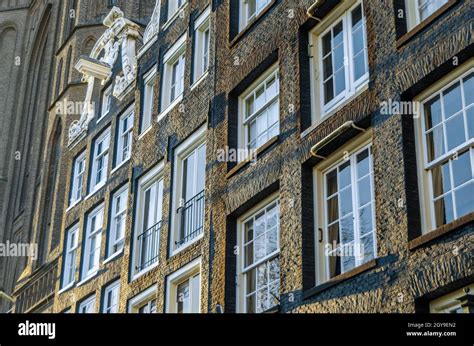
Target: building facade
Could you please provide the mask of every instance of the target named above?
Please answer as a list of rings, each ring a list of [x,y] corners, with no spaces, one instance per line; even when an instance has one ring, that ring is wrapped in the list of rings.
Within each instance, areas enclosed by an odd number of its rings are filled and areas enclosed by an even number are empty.
[[[0,257],[0,286],[14,298],[14,305],[4,301],[0,308],[20,312],[138,312],[142,313],[187,312],[473,312],[474,287],[474,148],[474,85],[473,8],[468,0],[301,1],[265,0],[229,1],[92,1],[1,2],[0,11],[0,54],[9,62],[16,54],[2,47],[17,47],[30,64],[2,66],[12,86],[1,93],[4,123],[0,154],[5,157],[0,189],[2,205],[2,241],[38,243],[37,258]],[[21,144],[30,156],[14,160]],[[22,30],[39,33],[28,41]]]

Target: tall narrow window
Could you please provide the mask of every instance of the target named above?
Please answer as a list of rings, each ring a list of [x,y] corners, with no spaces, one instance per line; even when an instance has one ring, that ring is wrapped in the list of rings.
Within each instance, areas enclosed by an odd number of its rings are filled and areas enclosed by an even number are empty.
[[[248,88],[240,97],[240,119],[241,125],[240,138],[241,146],[247,149],[257,149],[273,137],[279,134],[280,127],[279,80],[279,75],[276,65],[267,71],[259,80]]]
[[[472,147],[474,142],[474,93],[474,69],[471,70],[430,96],[423,104],[421,122],[421,140],[423,144],[423,177],[426,183],[421,185],[427,187],[421,192],[427,195],[429,215],[426,219],[426,230],[428,231],[453,221],[474,211],[474,151]]]
[[[405,6],[407,14],[408,20],[408,30],[410,30],[414,27],[419,24],[426,19],[449,1],[447,0],[405,0]]]
[[[102,204],[88,215],[85,236],[85,243],[83,257],[82,280],[84,280],[95,275],[99,269],[101,244],[103,225],[104,207]]]
[[[153,286],[147,289],[131,299],[128,304],[128,312],[131,313],[157,313],[156,298],[156,294],[157,286],[153,284]]]
[[[128,192],[128,188],[126,185],[114,194],[112,201],[111,220],[109,240],[108,257],[110,257],[122,251],[124,244],[125,231],[127,211]]]
[[[102,96],[102,105],[101,114],[98,120],[99,121],[109,113],[111,108],[112,94],[112,86],[110,86],[105,89]]]
[[[78,309],[78,313],[83,314],[90,314],[95,313],[95,305],[96,301],[95,299],[95,295],[86,299],[81,303],[79,305]]]
[[[120,284],[120,282],[116,281],[105,288],[104,293],[102,313],[118,313],[119,307]]]
[[[197,259],[170,275],[167,280],[167,298],[166,311],[172,313],[200,313],[200,307],[201,282],[200,275],[200,259]]]
[[[140,133],[144,133],[152,124],[152,119],[154,99],[154,87],[156,79],[157,68],[155,67],[144,76],[143,90],[142,109],[142,117],[140,127]]]
[[[195,82],[206,73],[209,67],[209,59],[210,37],[210,8],[209,8],[196,20],[194,28],[195,32],[194,37],[195,44],[194,51],[194,66],[193,81]]]
[[[78,246],[78,241],[79,225],[76,225],[67,232],[66,236],[64,256],[63,269],[63,277],[62,288],[68,287],[74,283],[75,279],[76,266],[76,262]]]
[[[239,221],[238,226],[239,245],[240,249],[238,259],[239,283],[238,285],[239,289],[238,295],[239,299],[239,312],[256,313],[264,312],[278,305],[280,297],[280,290],[279,235],[280,231],[279,220],[280,215],[278,199],[273,199],[269,203],[265,203],[263,207],[257,207]]]
[[[117,160],[116,165],[117,167],[129,159],[131,155],[132,143],[132,136],[134,117],[134,112],[135,111],[131,110],[122,115],[119,120],[118,138],[117,155]]]
[[[135,275],[139,275],[153,266],[158,263],[159,251],[159,238],[162,225],[163,184],[162,171],[163,164],[160,164],[139,180],[138,197],[137,219],[135,234],[135,241],[134,260],[135,266],[134,271]]]
[[[239,10],[240,16],[240,21],[239,19],[240,25],[240,30],[242,30],[256,18],[265,8],[272,0],[240,0],[240,12]]]
[[[85,166],[86,163],[85,158],[85,151],[75,158],[73,165],[73,169],[71,181],[72,184],[71,188],[69,204],[71,206],[75,204],[82,199],[82,193],[84,180]]]
[[[326,29],[316,28],[310,35],[310,44],[312,48],[312,54],[311,61],[313,65],[312,76],[312,89],[314,94],[312,100],[313,112],[317,114],[317,118],[322,118],[343,103],[366,85],[369,80],[366,23],[362,2],[360,1],[348,9]]]
[[[168,21],[172,20],[179,11],[187,2],[186,0],[169,0],[168,3],[168,12],[167,17]]]
[[[167,52],[164,57],[164,71],[162,99],[162,104],[161,111],[162,113],[181,99],[184,89],[185,59],[186,44],[185,46],[186,37],[184,34]]]
[[[95,141],[93,147],[93,155],[91,181],[91,186],[90,190],[92,191],[96,190],[105,184],[107,178],[108,164],[109,153],[110,139],[110,129],[106,129]]]
[[[370,147],[367,147],[351,155],[347,159],[326,171],[323,178],[324,202],[324,229],[326,242],[322,242],[327,245],[324,253],[326,266],[327,280],[352,269],[376,257],[376,247],[374,209],[372,156]]]

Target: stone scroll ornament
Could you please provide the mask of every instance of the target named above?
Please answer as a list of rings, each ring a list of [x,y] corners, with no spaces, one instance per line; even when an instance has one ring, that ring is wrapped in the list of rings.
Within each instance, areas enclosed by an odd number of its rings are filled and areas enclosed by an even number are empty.
[[[121,53],[122,70],[114,81],[113,92],[113,96],[121,100],[135,87],[137,70],[136,53],[136,42],[141,38],[140,26],[124,17],[124,13],[117,7],[113,7],[111,11],[104,20],[103,24],[108,28],[99,39],[92,50],[90,56],[81,56],[75,67],[83,75],[82,80],[87,83],[87,89],[83,108],[80,119],[72,122],[69,132],[69,146],[86,134],[90,121],[94,118],[95,110],[91,101],[95,82],[96,79],[100,80],[102,85],[108,83],[112,77],[112,71]]]

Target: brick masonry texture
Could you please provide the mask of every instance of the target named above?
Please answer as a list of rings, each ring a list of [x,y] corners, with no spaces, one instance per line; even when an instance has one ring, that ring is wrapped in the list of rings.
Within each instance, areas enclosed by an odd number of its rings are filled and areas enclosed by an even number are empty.
[[[197,258],[201,258],[201,312],[214,312],[219,304],[228,312],[236,312],[235,259],[236,222],[239,217],[270,194],[278,192],[280,199],[280,313],[421,312],[420,303],[474,282],[474,233],[472,217],[431,241],[410,249],[409,242],[421,236],[416,154],[412,117],[405,115],[383,115],[379,108],[384,100],[409,100],[456,68],[452,62],[455,57],[460,65],[474,56],[474,10],[469,0],[460,0],[399,48],[396,41],[401,37],[395,18],[400,1],[363,1],[366,20],[370,79],[368,88],[316,125],[311,122],[308,34],[317,23],[305,14],[314,1],[274,0],[266,11],[244,33],[236,34],[233,28],[235,9],[229,0],[192,0],[171,24],[159,32],[156,42],[138,59],[137,87],[122,102],[114,98],[110,113],[98,123],[93,119],[86,137],[71,147],[67,146],[67,132],[71,123],[80,116],[59,116],[53,106],[63,100],[83,101],[86,86],[73,66],[81,54],[87,54],[105,29],[100,23],[111,9],[104,0],[94,2],[79,0],[76,25],[68,30],[66,2],[32,1],[29,6],[7,11],[7,1],[0,1],[0,39],[14,10],[17,30],[25,30],[25,18],[34,18],[34,11],[53,11],[45,29],[51,34],[46,58],[53,71],[43,77],[49,94],[38,99],[45,105],[40,120],[43,125],[34,132],[35,146],[30,160],[21,171],[13,160],[14,147],[29,133],[16,119],[19,109],[12,108],[13,98],[0,95],[2,118],[9,127],[17,126],[12,146],[0,137],[0,160],[5,156],[6,167],[0,167],[0,175],[29,183],[27,190],[28,201],[18,220],[10,206],[18,204],[21,185],[0,184],[0,242],[18,236],[26,241],[41,239],[46,207],[52,203],[46,259],[43,263],[0,260],[0,286],[17,296],[35,281],[36,274],[57,262],[56,277],[60,278],[65,231],[78,222],[81,245],[88,213],[101,203],[105,206],[104,229],[109,229],[111,197],[116,190],[128,183],[129,191],[124,254],[100,267],[99,274],[84,284],[60,293],[60,279],[48,298],[37,301],[31,312],[74,310],[83,299],[95,294],[98,310],[105,285],[120,279],[120,312],[126,312],[129,300],[156,283],[157,312],[165,312],[167,276]],[[319,161],[311,156],[311,147],[349,120],[369,129],[373,153],[377,258],[373,267],[317,293],[311,294],[315,281],[312,169]],[[227,178],[232,165],[218,160],[218,149],[237,146],[237,100],[240,93],[274,63],[278,64],[280,79],[280,133],[277,140],[259,155],[257,164],[245,166]],[[203,238],[174,256],[169,251],[173,193],[174,149],[203,125],[207,126],[206,204]],[[85,150],[88,164],[93,140],[106,128],[111,127],[111,143],[115,143],[118,118],[132,103],[135,110],[132,157],[129,162],[110,173],[106,185],[89,198],[68,209],[68,197],[73,159]],[[138,179],[160,162],[164,163],[163,227],[160,232],[158,265],[134,281],[130,277],[132,240],[135,227]],[[183,101],[157,122],[161,100],[163,55],[183,33],[186,37],[186,64]],[[201,83],[192,89],[193,21],[211,5],[211,41],[209,74]],[[152,129],[139,137],[143,77],[156,63],[159,67],[154,90]],[[146,28],[156,1],[117,1],[126,17]],[[52,193],[48,183],[55,129],[61,123],[61,152]],[[10,74],[10,80],[21,93],[30,76],[27,69]],[[324,150],[327,155],[354,139],[357,132],[349,132]],[[338,1],[325,0],[319,10],[324,16]],[[92,99],[100,105],[101,87],[96,83]],[[101,253],[101,264],[106,254],[106,234],[104,230]],[[161,24],[166,21],[166,1],[161,2]],[[67,71],[58,73],[61,59]],[[113,72],[121,71],[120,57]],[[113,170],[113,160],[109,160],[108,172]],[[90,180],[88,167],[84,181]],[[0,65],[0,72],[11,67]],[[7,305],[0,305],[0,311],[8,309]]]

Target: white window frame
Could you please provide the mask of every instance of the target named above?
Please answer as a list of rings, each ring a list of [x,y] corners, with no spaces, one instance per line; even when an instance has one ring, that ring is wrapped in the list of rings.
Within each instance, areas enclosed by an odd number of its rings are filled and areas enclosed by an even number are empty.
[[[193,84],[195,84],[204,78],[207,74],[209,69],[210,63],[210,51],[211,35],[210,16],[211,10],[209,6],[198,18],[195,22],[194,27],[194,51],[193,80]]]
[[[81,278],[81,282],[85,282],[90,278],[96,275],[98,271],[100,266],[101,246],[102,234],[104,227],[104,214],[105,212],[104,205],[103,203],[88,214],[86,227],[84,237],[84,242],[83,265]],[[94,229],[94,230],[91,229],[92,225],[92,220],[98,216],[100,217],[99,222],[102,221],[102,226]],[[90,258],[94,250],[94,262],[93,266],[89,270],[90,264]],[[95,245],[94,249],[91,249],[91,242],[94,238]]]
[[[70,197],[69,202],[69,206],[71,207],[75,205],[82,200],[83,191],[85,174],[86,166],[86,152],[84,151],[76,157],[73,162],[72,173],[72,180]]]
[[[180,37],[164,56],[163,63],[164,64],[163,73],[161,105],[161,112],[158,118],[159,121],[182,100],[185,86],[186,56],[186,33]],[[173,70],[176,65],[176,74],[177,80],[173,81]],[[174,86],[175,94],[172,96],[173,84]]]
[[[239,0],[239,32],[243,31],[246,27],[256,20],[259,16],[274,0]],[[250,10],[249,1],[255,2],[255,13],[249,16],[249,8]]]
[[[249,127],[251,123],[256,122],[260,116],[266,117],[267,127],[263,133],[267,134],[267,140],[259,146],[255,147],[251,149],[257,149],[275,136],[268,137],[268,131],[276,125],[278,129],[276,136],[280,133],[280,80],[278,62],[277,62],[268,69],[239,96],[238,117],[239,124],[238,147],[244,149],[250,149]],[[254,100],[254,104],[256,104],[256,92],[263,87],[265,90],[264,95],[265,99],[264,103],[258,110],[254,110],[253,114],[246,114],[246,103],[248,99],[253,98]],[[273,105],[278,111],[278,121],[270,127],[268,126],[269,112]],[[267,91],[266,86],[267,82],[273,80],[271,79],[276,78],[276,84],[277,90],[275,94],[267,95]],[[256,143],[258,143],[258,132],[256,132],[257,137],[255,139]]]
[[[328,117],[336,112],[348,102],[368,88],[369,77],[368,54],[366,19],[362,0],[348,0],[343,2],[339,5],[314,28],[309,34],[310,67],[312,120],[313,124],[317,123]],[[334,95],[333,99],[324,105],[324,92],[322,48],[322,39],[328,33],[342,21],[344,34],[343,41],[344,48],[345,90],[338,95]],[[362,8],[363,23],[362,26],[364,42],[365,66],[366,73],[354,81],[355,70],[354,69],[353,57],[352,23],[351,12],[361,4]],[[332,64],[334,68],[334,61]]]
[[[100,117],[98,118],[97,122],[99,122],[110,112],[112,99],[112,85],[110,85],[105,89],[104,90],[102,96],[102,105]]]
[[[247,286],[246,277],[247,273],[265,263],[268,263],[278,258],[279,262],[280,253],[281,225],[280,221],[281,215],[281,208],[279,191],[266,198],[244,214],[237,221],[237,244],[239,251],[236,258],[237,264],[237,305],[236,303],[237,313],[247,313],[247,304],[246,300],[247,292]],[[277,239],[277,249],[259,260],[246,267],[245,266],[245,253],[244,246],[246,245],[245,240],[245,224],[257,215],[265,210],[274,203],[277,203],[278,222]],[[281,292],[281,274],[280,276],[280,294]],[[281,262],[280,265],[280,273],[281,271]]]
[[[144,75],[143,80],[143,95],[140,126],[140,139],[152,126],[153,122],[153,118],[154,98],[155,85],[157,78],[157,64],[152,68]]]
[[[325,161],[313,168],[314,204],[314,230],[322,230],[322,242],[319,241],[320,235],[320,231],[315,232],[315,257],[316,279],[316,285],[323,284],[331,279],[329,271],[329,258],[326,254],[325,245],[329,243],[328,237],[326,196],[327,196],[326,174],[347,161],[347,157],[354,161],[351,166],[354,164],[357,155],[373,145],[369,133],[366,133],[353,140],[347,145],[335,152]],[[370,175],[370,184],[372,191],[372,221],[373,233],[374,255],[373,259],[376,259],[378,255],[377,234],[377,228],[375,216],[375,195],[373,165],[373,155],[369,165]],[[359,218],[357,214],[358,208],[357,198],[358,192],[354,193],[357,188],[357,180],[354,171],[354,167],[351,168],[352,208],[356,221],[354,225],[354,233],[359,234],[358,219]],[[362,258],[356,259],[354,270],[364,263]],[[355,234],[353,242],[357,241]],[[341,265],[341,275],[344,273]],[[339,183],[338,185],[338,194],[339,192]]]
[[[119,313],[120,295],[120,280],[118,280],[105,287],[104,291],[103,300],[102,313]]]
[[[156,303],[156,299],[157,285],[155,284],[129,300],[128,305],[128,313],[139,313],[140,308],[154,300],[155,302],[155,306],[157,309]]]
[[[133,136],[134,114],[134,104],[119,118],[118,125],[117,152],[117,156],[116,169],[118,168],[130,159],[133,146]],[[125,120],[127,124],[127,127],[124,127]],[[126,150],[127,148],[126,155],[124,155],[125,148]],[[127,143],[127,147],[125,147],[125,143]]]
[[[188,282],[190,286],[189,293],[189,298],[191,305],[191,311],[185,311],[184,313],[201,313],[201,283],[202,279],[201,266],[201,258],[197,258],[169,276],[168,275],[166,289],[166,313],[178,313],[178,300],[183,299],[183,297],[179,297],[177,292],[179,285]]]
[[[110,145],[111,137],[110,128],[108,128],[98,137],[94,141],[92,148],[92,163],[90,187],[90,194],[100,189],[103,185],[104,186],[107,180],[108,176],[109,155],[110,151]],[[101,181],[97,181],[98,166],[98,162],[100,159],[104,159],[102,167],[103,172]],[[97,148],[100,143],[102,143],[103,147],[101,152],[96,152]],[[103,143],[107,143],[106,147]]]
[[[112,201],[112,207],[110,213],[111,217],[110,224],[110,229],[108,242],[107,257],[109,259],[114,257],[122,252],[124,247],[126,227],[128,207],[128,185],[125,185],[113,194]],[[118,239],[117,237],[117,227],[119,218],[123,229]],[[117,211],[118,203],[120,198],[120,205],[124,200],[124,206]]]
[[[80,229],[79,224],[76,224],[67,231],[66,234],[65,248],[63,266],[63,275],[62,290],[66,289],[73,286],[76,280],[75,276],[77,268],[77,259],[79,244],[79,233]]]
[[[95,313],[96,307],[96,297],[97,296],[93,295],[84,300],[79,304],[77,313],[81,314],[84,313]],[[86,309],[85,310],[85,311],[82,310]]]
[[[136,279],[157,266],[159,263],[159,257],[157,257],[155,262],[145,268],[138,270],[137,266],[140,259],[139,250],[140,252],[140,246],[138,237],[142,234],[143,230],[145,211],[144,205],[145,201],[145,194],[152,186],[156,185],[157,192],[154,199],[154,202],[156,214],[154,218],[159,224],[163,219],[163,204],[164,194],[163,190],[164,182],[164,162],[162,161],[139,179],[137,190],[137,207],[135,213],[135,219],[136,221],[133,233],[132,264],[132,280]],[[161,229],[158,231],[156,248],[159,250],[160,246],[160,241]],[[162,186],[161,197],[161,201],[160,198],[160,185]],[[159,252],[155,255],[158,256]]]
[[[416,26],[425,20],[440,8],[446,4],[449,0],[405,0],[405,8],[407,16],[407,27],[408,31],[412,30]],[[438,7],[426,18],[422,20],[421,15],[420,7],[431,1],[434,1]]]
[[[166,29],[179,15],[183,9],[187,6],[188,2],[187,0],[168,0],[167,2],[168,6],[167,13],[167,19],[162,28],[162,30]]]
[[[431,169],[448,161],[456,154],[463,154],[466,150],[471,152],[471,165],[474,165],[474,138],[469,139],[460,145],[450,150],[445,146],[445,153],[439,157],[430,162],[427,155],[427,143],[425,133],[424,109],[423,105],[443,92],[462,80],[468,75],[474,71],[474,59],[471,60],[440,80],[430,87],[415,97],[413,101],[420,105],[418,112],[415,112],[415,133],[419,183],[419,192],[422,215],[422,233],[425,234],[437,228],[436,223],[436,219],[433,202],[434,196],[431,175]],[[464,125],[465,131],[469,131],[466,121],[466,109],[471,107],[466,107],[463,86],[461,85],[461,90],[464,118]],[[454,203],[453,205],[454,220],[458,219]],[[444,107],[442,104],[442,123],[445,123],[444,114]],[[443,139],[447,138],[446,130],[443,125]],[[453,179],[452,168],[449,176]],[[470,135],[466,132],[466,139]],[[454,183],[451,181],[451,188]]]
[[[180,226],[178,209],[184,204],[180,196],[182,196],[183,161],[192,153],[201,146],[206,144],[207,125],[206,124],[196,131],[180,145],[175,150],[174,157],[173,192],[171,216],[170,237],[170,252],[172,257],[199,240],[203,237],[205,229],[205,225],[203,225],[203,230],[200,234],[178,247],[176,247],[175,243],[179,238]],[[204,203],[204,211],[206,207]]]

